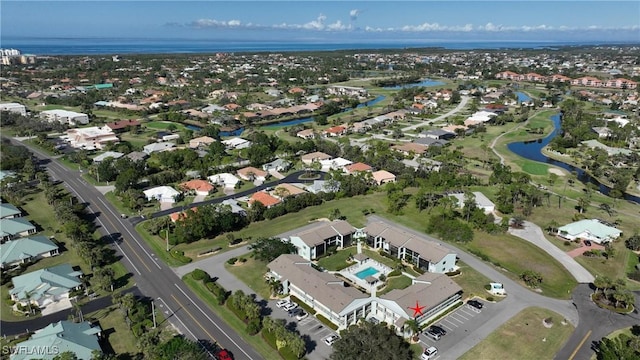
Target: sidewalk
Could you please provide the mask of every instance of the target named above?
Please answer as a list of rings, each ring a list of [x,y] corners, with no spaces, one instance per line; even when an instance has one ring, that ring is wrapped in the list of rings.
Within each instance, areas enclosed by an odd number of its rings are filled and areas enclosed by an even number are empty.
[[[513,235],[523,239],[537,246],[545,251],[550,255],[561,263],[572,275],[579,283],[590,283],[594,281],[594,276],[578,263],[568,254],[557,247],[546,239],[542,230],[538,225],[525,221],[523,229],[516,229],[510,228],[508,232]]]

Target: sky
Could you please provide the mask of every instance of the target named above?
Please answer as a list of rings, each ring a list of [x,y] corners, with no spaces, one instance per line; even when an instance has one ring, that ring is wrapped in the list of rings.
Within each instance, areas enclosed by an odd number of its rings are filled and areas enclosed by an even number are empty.
[[[2,0],[0,4],[0,40],[19,37],[54,37],[147,38],[158,39],[175,38],[216,40],[325,41],[356,41],[379,40],[400,41],[416,39],[471,41],[515,40],[528,41],[599,41],[640,42],[640,1],[557,1],[553,0],[507,1],[309,1],[112,1],[50,1]]]

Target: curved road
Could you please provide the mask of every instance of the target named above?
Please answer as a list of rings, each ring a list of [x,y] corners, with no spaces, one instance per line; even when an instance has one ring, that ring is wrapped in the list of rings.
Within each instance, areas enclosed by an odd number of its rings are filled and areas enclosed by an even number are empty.
[[[26,144],[21,144],[32,151],[36,157],[43,159],[52,179],[64,181],[65,186],[81,201],[88,204],[87,211],[94,214],[99,231],[103,234],[111,238],[113,248],[122,258],[122,262],[133,275],[140,292],[154,300],[157,308],[170,323],[184,335],[197,341],[214,342],[227,349],[238,359],[257,360],[263,358],[222,320],[208,309],[207,305],[194,294],[169,267],[162,263],[135,230],[132,222],[121,219],[116,209],[104,199],[103,195],[93,186],[82,179],[77,171],[70,170],[38,149]],[[20,142],[11,139],[15,144]]]

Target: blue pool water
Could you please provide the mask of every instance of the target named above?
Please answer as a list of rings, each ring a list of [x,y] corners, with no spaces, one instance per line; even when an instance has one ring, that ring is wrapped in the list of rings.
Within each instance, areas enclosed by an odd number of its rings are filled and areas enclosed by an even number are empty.
[[[379,272],[378,270],[372,267],[369,267],[365,269],[360,271],[355,274],[358,278],[363,279],[364,279],[369,276],[371,276]]]

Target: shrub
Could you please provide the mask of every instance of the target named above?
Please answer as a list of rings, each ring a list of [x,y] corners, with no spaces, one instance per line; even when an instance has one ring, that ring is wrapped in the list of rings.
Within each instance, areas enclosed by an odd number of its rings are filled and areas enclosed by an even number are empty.
[[[413,268],[413,270],[420,274],[424,274],[425,272],[425,270],[424,270],[418,266],[414,265]]]
[[[11,307],[12,306],[15,304],[15,301],[10,299],[6,300],[5,300],[7,305]]]
[[[231,240],[229,244],[231,245],[235,245],[238,244],[242,242],[242,239],[241,238],[237,238],[232,240]]]
[[[248,322],[246,328],[246,332],[250,335],[254,335],[258,333],[261,329],[261,323],[259,318],[255,318],[257,319],[253,319]]]
[[[485,290],[491,290],[491,285],[488,284],[484,286]]]
[[[228,264],[233,265],[237,262],[238,259],[235,257],[233,257],[227,260],[227,262]]]
[[[192,259],[191,258],[184,255],[184,251],[174,250],[173,249],[170,253],[172,257],[179,261],[183,263],[188,263],[192,262]]]
[[[196,269],[192,271],[192,277],[193,279],[198,281],[203,280],[207,277],[208,277],[208,274],[204,271],[200,269]]]
[[[247,260],[247,258],[243,258],[245,257],[241,258],[238,260],[242,263],[245,263]]]
[[[452,272],[447,272],[446,275],[451,277],[454,276],[461,274],[461,271],[460,270],[456,270]]]
[[[493,296],[489,296],[485,299],[490,302],[496,301],[495,300]]]
[[[391,271],[388,275],[388,277],[392,277],[399,276],[401,275],[401,271],[396,269],[396,270]]]
[[[628,277],[629,278],[636,281],[640,281],[640,270],[637,269],[627,275]]]

